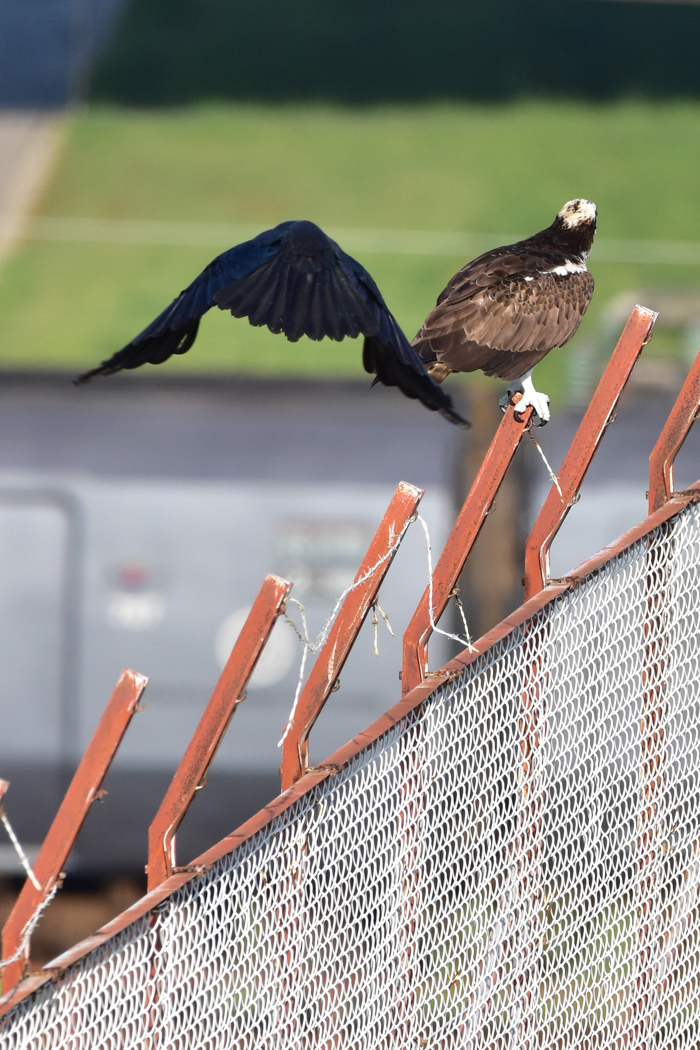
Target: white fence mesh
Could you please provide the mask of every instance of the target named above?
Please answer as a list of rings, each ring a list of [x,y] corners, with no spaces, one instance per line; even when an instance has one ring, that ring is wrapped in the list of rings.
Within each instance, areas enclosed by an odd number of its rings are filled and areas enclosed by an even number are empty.
[[[236,1048],[509,1048],[680,1048],[700,1046],[700,510],[692,505],[517,628],[350,762],[342,772],[318,785],[208,872],[19,1005],[3,1022],[2,1046],[17,1048],[163,1048],[169,1050]]]

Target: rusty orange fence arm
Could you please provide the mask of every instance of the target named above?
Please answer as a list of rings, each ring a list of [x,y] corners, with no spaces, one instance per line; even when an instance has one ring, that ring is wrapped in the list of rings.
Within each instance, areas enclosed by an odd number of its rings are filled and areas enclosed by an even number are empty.
[[[697,355],[650,457],[648,504],[650,514],[659,509],[672,498],[674,490],[674,462],[694,423],[700,412],[700,354]]]
[[[581,485],[643,347],[650,340],[658,314],[638,305],[633,310],[626,324],[568,451],[558,475],[560,491],[553,485],[527,540],[525,550],[525,600],[528,600],[545,587],[549,577],[549,557],[551,545],[578,494]]]
[[[245,689],[292,588],[292,583],[269,573],[265,578],[218,681],[149,830],[148,860],[147,871],[149,892],[172,875],[175,868],[175,834],[197,791],[203,786],[206,774],[238,705],[245,697]]]
[[[532,410],[528,408],[520,419],[509,405],[437,563],[433,575],[433,606],[431,618],[429,586],[425,591],[404,634],[403,645],[402,693],[405,695],[423,681],[428,671],[428,643],[433,630],[432,624],[438,621],[448,602],[519,444],[531,418]]]
[[[355,578],[355,586],[348,593],[321,649],[297,702],[284,737],[281,773],[283,791],[292,786],[304,773],[308,767],[308,739],[310,731],[338,680],[341,671],[402,539],[423,495],[423,491],[405,482],[400,482],[395,492]]]
[[[28,877],[3,928],[2,939],[2,957],[7,960],[20,950],[26,928],[53,889],[117,749],[135,711],[148,679],[130,670],[125,670],[121,675],[43,843],[33,866],[34,875],[40,885],[39,890]],[[27,939],[18,959],[3,968],[2,983],[4,993],[15,986],[22,978],[29,962],[29,944]]]

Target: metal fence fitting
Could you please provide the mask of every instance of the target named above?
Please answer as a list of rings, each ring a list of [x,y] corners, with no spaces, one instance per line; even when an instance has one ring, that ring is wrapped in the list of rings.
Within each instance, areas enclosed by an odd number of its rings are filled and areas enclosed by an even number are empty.
[[[650,457],[648,503],[650,515],[674,496],[674,462],[700,412],[700,352],[692,365],[679,393],[673,408],[662,430]]]
[[[206,707],[160,806],[149,828],[147,876],[149,892],[171,876],[176,868],[176,833],[196,793],[204,784],[207,772],[238,705],[245,697],[245,689],[292,588],[292,583],[269,573],[265,578]]]
[[[558,486],[553,485],[526,542],[524,582],[526,600],[532,597],[545,586],[549,578],[549,558],[551,545],[577,496],[581,485],[594,457],[628,380],[643,348],[649,342],[658,314],[636,305],[628,320],[582,420],[558,474]]]
[[[35,914],[52,892],[84,821],[140,700],[149,679],[127,668],[122,673],[40,849],[33,867],[34,874],[41,886],[40,890],[27,878],[2,931],[2,955],[6,959],[15,955]],[[29,963],[30,944],[27,937],[20,958],[5,967],[2,972],[3,995],[24,977]]]
[[[292,786],[305,772],[308,767],[309,734],[337,681],[366,616],[376,599],[380,587],[423,495],[423,491],[405,482],[400,482],[380,523],[355,578],[355,585],[349,590],[321,648],[295,706],[282,746],[281,782],[283,791]]]
[[[521,417],[515,415],[513,407],[507,407],[505,413],[433,572],[431,609],[431,586],[427,587],[403,636],[402,691],[404,695],[419,685],[425,679],[428,668],[428,645],[433,627],[443,613],[514,455],[531,419],[532,409],[528,408]]]

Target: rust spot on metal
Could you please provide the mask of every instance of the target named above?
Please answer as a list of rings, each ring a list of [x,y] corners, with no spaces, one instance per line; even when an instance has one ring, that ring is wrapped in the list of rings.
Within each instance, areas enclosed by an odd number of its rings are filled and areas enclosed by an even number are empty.
[[[565,576],[563,577],[550,577],[548,581],[548,585],[561,586],[569,590],[573,590],[580,586],[584,578],[580,578],[572,576]]]
[[[332,763],[324,763],[319,765],[307,767],[304,773],[321,773],[330,776],[336,776],[341,772],[343,767]]]
[[[447,670],[443,669],[441,670],[431,671],[429,670],[425,672],[425,679],[441,679],[440,684],[447,684],[455,680],[462,673],[461,669]]]
[[[688,504],[695,504],[700,502],[700,492],[694,489],[688,489],[686,490],[681,490],[673,493],[672,499],[677,501],[684,506]]]

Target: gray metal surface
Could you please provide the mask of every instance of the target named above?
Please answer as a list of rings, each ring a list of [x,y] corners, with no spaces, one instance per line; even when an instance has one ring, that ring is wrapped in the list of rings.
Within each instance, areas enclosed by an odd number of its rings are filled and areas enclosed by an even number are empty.
[[[339,480],[395,483],[402,476],[418,485],[451,484],[459,432],[435,414],[381,386],[369,390],[369,379],[355,383],[238,379],[165,379],[151,369],[74,388],[69,377],[0,373],[0,467],[81,470],[106,476],[257,479],[319,482]]]
[[[150,676],[145,709],[130,728],[107,780],[108,796],[89,816],[72,864],[82,870],[143,869],[148,825],[212,689],[246,611],[267,571],[277,572],[295,581],[294,596],[304,603],[312,636],[320,630],[336,599],[354,575],[400,476],[430,487],[421,507],[438,550],[453,519],[450,478],[458,455],[459,431],[394,393],[356,385],[238,382],[151,382],[143,376],[76,389],[65,379],[5,377],[0,384],[0,667],[6,669],[0,699],[0,770],[14,785],[7,805],[20,835],[30,846],[39,842],[122,668],[127,665]],[[211,770],[208,789],[200,793],[177,838],[183,862],[245,819],[278,792],[279,740],[294,697],[302,651],[291,627],[282,622]],[[380,598],[398,638],[392,638],[381,623],[378,660],[373,654],[372,627],[367,624],[311,740],[312,760],[317,762],[379,715],[399,697],[400,636],[428,578],[423,532],[409,532]]]

